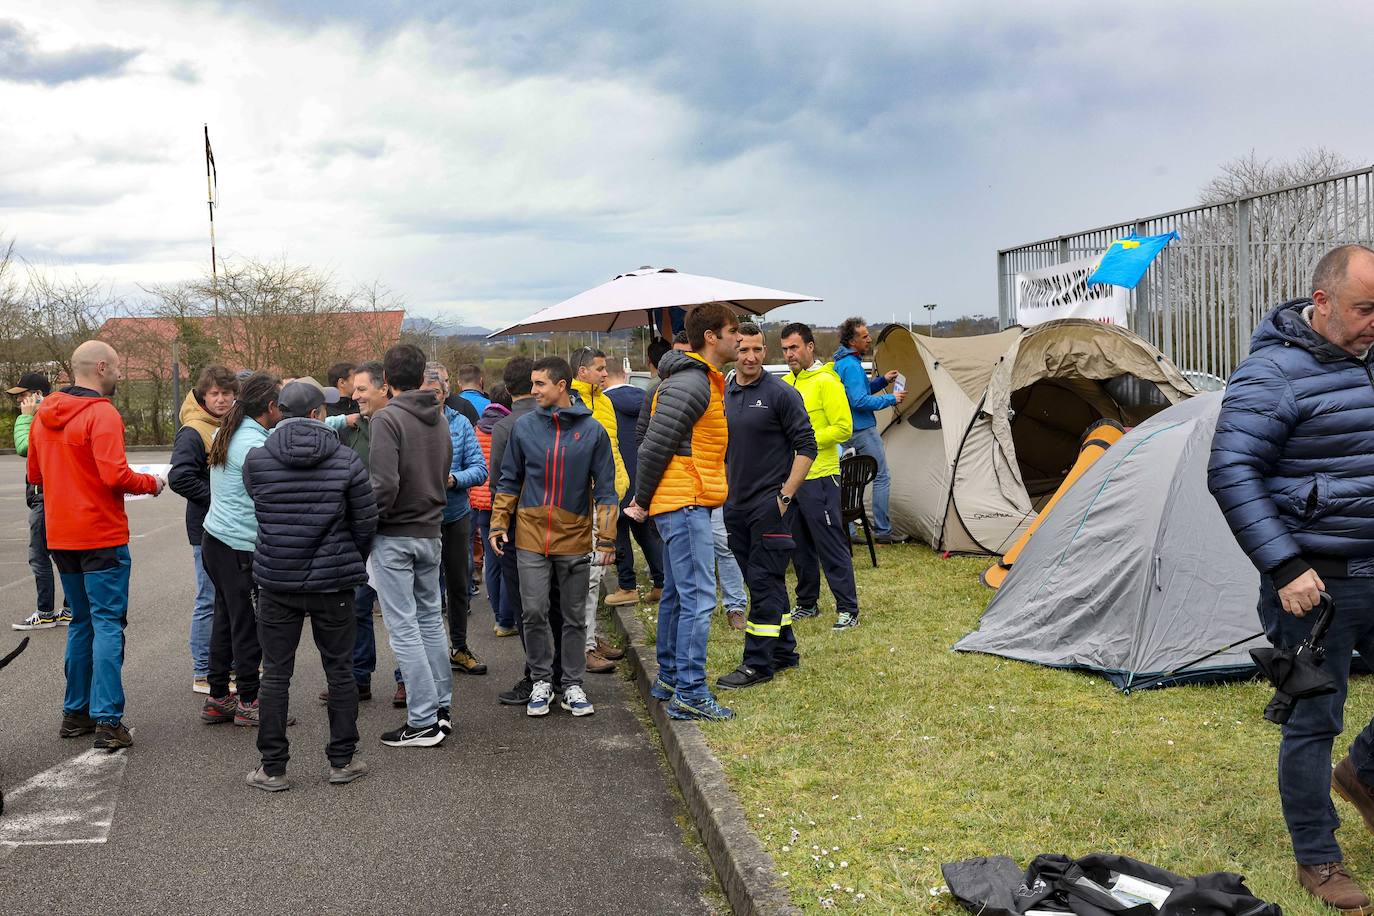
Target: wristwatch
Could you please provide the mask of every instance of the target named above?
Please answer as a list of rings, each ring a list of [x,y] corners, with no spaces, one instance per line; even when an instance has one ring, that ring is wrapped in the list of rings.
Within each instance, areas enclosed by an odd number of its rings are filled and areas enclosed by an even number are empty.
[[[793,496],[785,494],[780,491],[778,497],[778,499],[785,507],[791,504],[793,500]]]

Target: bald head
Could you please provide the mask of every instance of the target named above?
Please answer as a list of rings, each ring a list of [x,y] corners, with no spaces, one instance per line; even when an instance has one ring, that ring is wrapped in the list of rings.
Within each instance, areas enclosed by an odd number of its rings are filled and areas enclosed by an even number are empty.
[[[1360,245],[1344,245],[1330,251],[1320,260],[1314,272],[1312,297],[1313,305],[1312,327],[1325,338],[1350,353],[1362,358],[1374,343],[1374,251]]]
[[[106,396],[114,394],[119,377],[119,358],[115,349],[103,341],[91,340],[80,344],[72,355],[72,371],[76,385],[97,391]]]

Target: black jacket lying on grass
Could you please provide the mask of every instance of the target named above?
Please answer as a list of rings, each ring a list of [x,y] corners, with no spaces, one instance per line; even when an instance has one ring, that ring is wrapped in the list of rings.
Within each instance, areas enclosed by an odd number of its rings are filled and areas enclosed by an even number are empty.
[[[335,432],[316,420],[292,418],[277,424],[263,446],[250,450],[243,465],[243,482],[254,504],[259,528],[253,564],[254,577],[261,588],[283,592],[331,592],[351,589],[367,581],[365,563],[378,524],[377,508],[367,469],[355,451],[343,446]]]

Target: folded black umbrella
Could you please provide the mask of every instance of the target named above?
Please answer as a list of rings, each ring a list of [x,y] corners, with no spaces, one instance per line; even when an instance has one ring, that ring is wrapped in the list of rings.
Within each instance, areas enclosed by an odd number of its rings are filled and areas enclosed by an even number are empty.
[[[1278,724],[1287,723],[1297,700],[1336,693],[1337,688],[1333,678],[1322,666],[1325,655],[1323,641],[1334,615],[1334,603],[1327,593],[1321,592],[1317,618],[1307,638],[1296,648],[1264,648],[1251,650],[1250,654],[1257,665],[1275,688],[1275,693],[1263,714],[1268,721]]]

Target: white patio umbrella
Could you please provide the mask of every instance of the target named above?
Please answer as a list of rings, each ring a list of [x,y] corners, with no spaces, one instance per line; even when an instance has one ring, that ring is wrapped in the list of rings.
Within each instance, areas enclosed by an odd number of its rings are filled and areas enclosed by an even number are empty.
[[[495,332],[490,337],[537,332],[566,331],[586,331],[605,332],[656,324],[654,310],[670,307],[688,308],[709,302],[727,302],[742,316],[756,316],[783,305],[806,301],[821,301],[818,297],[772,289],[704,276],[681,273],[672,268],[642,267],[540,311],[518,323]]]

